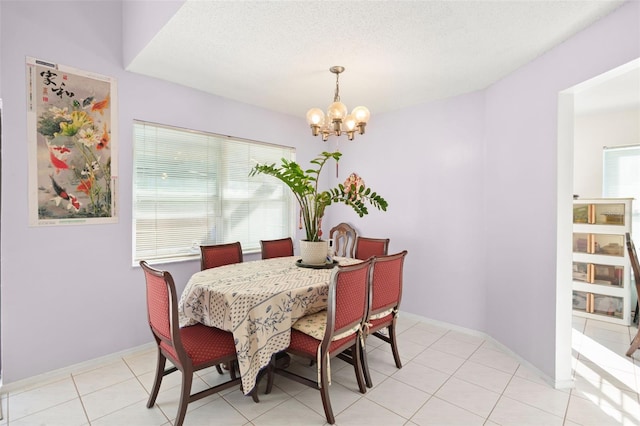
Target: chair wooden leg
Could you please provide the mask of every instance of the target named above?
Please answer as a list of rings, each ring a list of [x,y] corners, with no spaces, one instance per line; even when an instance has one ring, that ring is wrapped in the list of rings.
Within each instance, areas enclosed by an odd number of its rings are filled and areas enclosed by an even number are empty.
[[[231,379],[234,380],[237,378],[237,362],[235,361],[231,361],[230,365],[231,367],[229,370]],[[219,364],[217,367],[219,368]]]
[[[632,356],[632,355],[640,346],[640,329],[638,332],[631,343],[631,344],[627,352],[626,351],[626,356]]]
[[[258,403],[259,401],[258,392],[259,388],[259,384],[261,380],[266,373],[267,377],[267,383],[265,391],[265,394],[270,394],[272,390],[273,384],[274,379],[275,361],[276,354],[274,354],[271,359],[268,365],[261,370],[258,374],[256,380],[256,384],[252,390],[250,394],[255,402]]]
[[[165,366],[166,362],[166,358],[158,348],[158,353],[156,370],[156,374],[154,379],[154,383],[150,395],[149,399],[147,403],[147,408],[151,408],[155,403],[161,384],[164,373]]]
[[[360,393],[366,393],[366,389],[365,380],[363,376],[363,359],[361,358],[363,350],[360,344],[360,339],[358,338],[355,345],[352,349],[352,353],[354,354],[354,367],[357,381]]]
[[[187,406],[189,402],[192,383],[193,377],[193,370],[185,368],[183,372],[182,385],[181,390],[181,394],[176,419],[173,426],[182,426],[186,414]]]
[[[259,403],[258,390],[259,392],[259,384],[264,375],[267,374],[268,376],[268,381],[272,379],[269,376],[271,369],[271,360],[268,365],[259,371],[256,377],[256,381],[254,387],[249,394],[252,398],[255,403]],[[264,393],[269,393],[270,391],[269,387],[269,383],[267,383],[267,391]]]
[[[329,394],[329,380],[327,366],[327,359],[328,355],[324,354],[321,358],[322,365],[320,366],[321,372],[321,388],[319,389],[321,396],[326,418],[329,424],[335,424],[335,418],[332,409]]]
[[[218,365],[216,365],[216,368],[219,374],[223,374],[223,372],[221,367],[218,363]]]
[[[250,394],[252,398],[255,403],[259,403],[258,390],[258,384],[256,381],[256,384],[250,393]]]
[[[265,394],[270,394],[272,390],[274,381],[275,370],[276,366],[276,354],[274,354],[271,359],[270,363],[267,367],[267,386],[265,392]]]
[[[395,363],[397,368],[402,368],[402,363],[399,355],[396,336],[395,323],[395,317],[393,321],[388,328],[389,336]]]
[[[366,344],[365,345],[361,345],[361,353],[362,367],[365,381],[366,387],[371,388],[372,388],[372,381],[368,365],[367,357]]]

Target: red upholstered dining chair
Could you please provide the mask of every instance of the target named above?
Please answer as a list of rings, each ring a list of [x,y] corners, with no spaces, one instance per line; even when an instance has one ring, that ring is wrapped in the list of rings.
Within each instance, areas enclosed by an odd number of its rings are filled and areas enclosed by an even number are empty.
[[[293,243],[292,238],[288,237],[286,238],[271,240],[260,240],[261,248],[262,259],[267,259],[279,257],[286,257],[294,255]]]
[[[357,236],[355,243],[355,259],[365,260],[372,256],[380,256],[387,255],[388,251],[389,239],[383,239],[363,237]]]
[[[629,257],[634,277],[636,290],[639,299],[640,301],[640,264],[633,240],[631,238],[630,233],[625,233],[626,240],[626,244]],[[640,328],[636,335],[632,341],[630,346],[627,352],[626,351],[626,356],[632,356],[635,351],[640,347]]]
[[[402,367],[396,337],[396,324],[402,293],[404,260],[408,251],[405,250],[399,253],[385,256],[377,256],[373,258],[370,285],[370,303],[368,311],[367,328],[367,336],[372,335],[390,344],[397,369]],[[365,350],[363,350],[362,359],[365,378],[368,388],[372,386]],[[384,328],[388,329],[386,335],[379,332]]]
[[[147,405],[148,409],[154,405],[164,376],[179,370],[182,372],[182,381],[180,399],[174,425],[179,426],[183,424],[188,404],[233,386],[241,384],[241,379],[235,375],[237,358],[234,340],[231,333],[200,324],[179,328],[177,295],[174,281],[170,273],[152,268],[144,261],[139,262],[145,274],[148,318],[149,324],[158,348],[157,366],[153,385]],[[209,367],[219,365],[221,362],[230,365],[230,380],[191,395],[191,389],[194,372]],[[165,370],[167,358],[174,366]]]
[[[279,374],[316,389],[320,391],[327,423],[334,424],[335,420],[331,405],[329,393],[330,377],[329,360],[347,349],[358,355],[353,364],[360,393],[366,393],[362,363],[359,356],[361,352],[361,335],[367,311],[371,260],[353,265],[338,267],[333,270],[328,293],[327,310],[300,318],[292,327],[290,344],[286,352],[311,360],[317,360],[318,379],[314,380],[304,377],[286,369],[275,366],[275,373]]]
[[[334,243],[333,246],[335,256],[354,258],[354,246],[357,235],[355,229],[346,223],[341,223],[330,229],[329,238],[333,239]]]
[[[201,270],[203,270],[235,263],[243,263],[243,257],[241,243],[239,242],[232,243],[207,245],[200,245],[201,253]]]

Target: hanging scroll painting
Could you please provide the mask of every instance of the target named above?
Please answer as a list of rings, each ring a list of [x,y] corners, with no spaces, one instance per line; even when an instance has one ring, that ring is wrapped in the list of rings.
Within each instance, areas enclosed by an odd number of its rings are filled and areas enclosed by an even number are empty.
[[[28,57],[27,62],[27,111],[29,166],[29,226],[38,226],[116,223],[117,136],[116,115],[116,81],[112,78]]]

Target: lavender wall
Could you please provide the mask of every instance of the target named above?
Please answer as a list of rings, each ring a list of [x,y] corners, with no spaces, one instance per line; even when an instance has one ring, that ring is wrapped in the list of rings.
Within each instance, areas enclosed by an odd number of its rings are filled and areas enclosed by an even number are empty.
[[[572,178],[572,163],[557,164],[558,132],[558,92],[640,57],[640,3],[634,1],[626,4],[605,18],[493,86],[486,91],[486,153],[485,176],[486,226],[485,242],[487,261],[484,268],[487,287],[487,332],[551,377],[555,377],[557,367],[554,357],[556,350],[555,335],[570,332],[570,324],[556,324],[556,289],[561,299],[570,291],[571,281],[556,283],[556,244],[558,232],[563,233],[557,226],[557,197],[570,203],[571,189],[567,189],[565,194],[558,194],[556,190],[558,179]],[[557,345],[569,345],[566,338]]]
[[[407,249],[402,310],[478,330],[484,330],[485,310],[485,287],[483,275],[484,254],[483,168],[484,100],[482,92],[418,106],[407,110],[373,116],[366,135],[350,144],[342,143],[341,150],[346,154],[339,167],[345,175],[354,170],[362,175],[366,183],[386,198],[390,207],[386,213],[375,211],[361,219],[348,209],[331,207],[332,222],[346,221],[355,226],[362,236],[390,238],[390,253]]]

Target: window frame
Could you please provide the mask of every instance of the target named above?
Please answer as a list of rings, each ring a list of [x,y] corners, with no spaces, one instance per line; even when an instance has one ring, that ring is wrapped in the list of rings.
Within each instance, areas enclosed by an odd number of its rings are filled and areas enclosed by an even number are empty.
[[[602,157],[602,196],[605,198],[633,198],[631,217],[634,241],[637,241],[640,230],[640,167],[627,165],[626,169],[632,169],[639,175],[631,182],[621,181],[619,175],[621,174],[620,165],[621,160],[631,157],[640,164],[640,144],[629,144],[631,145],[611,146],[612,147],[604,146]],[[638,188],[635,194],[627,192],[623,189],[625,186]]]

